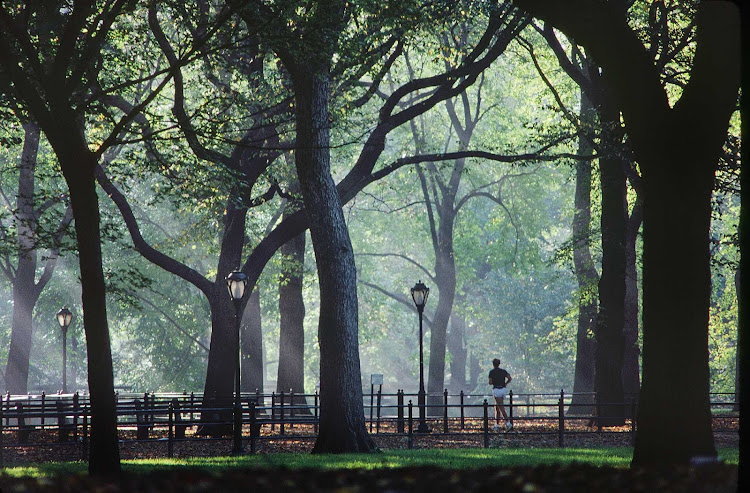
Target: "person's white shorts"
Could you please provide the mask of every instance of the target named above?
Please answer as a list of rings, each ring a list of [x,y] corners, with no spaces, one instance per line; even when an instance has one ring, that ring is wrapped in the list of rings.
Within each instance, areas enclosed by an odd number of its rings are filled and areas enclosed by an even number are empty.
[[[505,398],[505,397],[507,393],[507,389],[505,388],[493,388],[493,397],[498,398]]]

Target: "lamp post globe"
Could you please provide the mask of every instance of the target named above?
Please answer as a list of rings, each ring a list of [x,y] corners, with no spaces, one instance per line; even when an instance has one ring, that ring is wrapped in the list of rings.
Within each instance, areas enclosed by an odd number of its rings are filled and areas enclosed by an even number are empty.
[[[231,298],[234,302],[240,301],[243,299],[247,282],[247,277],[242,271],[232,271],[226,278],[227,287]]]
[[[235,379],[235,395],[233,415],[234,415],[233,426],[233,442],[232,455],[242,455],[244,452],[241,441],[242,423],[241,395],[240,368],[240,338],[241,306],[248,280],[245,274],[238,270],[232,272],[226,277],[226,281],[229,294],[234,304],[235,310],[237,353]]]
[[[63,357],[62,380],[62,394],[67,393],[67,374],[66,370],[67,362],[67,331],[72,321],[72,312],[64,305],[56,314],[56,318],[62,332],[63,338]]]
[[[429,288],[419,280],[411,290],[411,295],[418,312],[419,318],[419,372],[420,370],[419,381],[418,403],[419,411],[419,424],[417,428],[417,432],[426,433],[430,431],[426,423],[426,394],[424,384],[423,342],[423,313],[429,293]]]

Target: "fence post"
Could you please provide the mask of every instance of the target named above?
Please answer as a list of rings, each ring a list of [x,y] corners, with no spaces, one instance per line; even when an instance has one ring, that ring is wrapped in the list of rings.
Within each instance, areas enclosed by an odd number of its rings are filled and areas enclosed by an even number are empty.
[[[509,395],[509,416],[512,423],[514,415],[513,412],[513,399],[514,395],[512,390],[510,390]]]
[[[408,405],[408,449],[413,449],[413,405],[411,400],[409,400]]]
[[[45,405],[46,395],[45,391],[42,391],[41,396],[41,409],[40,424],[41,430],[45,430]]]
[[[560,448],[564,447],[564,391],[561,389],[560,397],[558,405],[558,444]]]
[[[374,396],[374,384],[371,384],[370,403],[370,418],[369,429],[370,433],[372,433],[373,427],[373,418]]]
[[[315,419],[314,424],[314,431],[317,435],[318,431],[318,418],[319,396],[318,391],[316,388],[314,396],[314,415]]]
[[[460,425],[462,430],[465,429],[465,421],[464,400],[464,392],[462,389],[460,392]]]
[[[397,433],[404,433],[404,393],[402,388],[397,391]]]
[[[272,391],[271,400],[271,431],[275,431],[275,413],[276,393]]]
[[[79,405],[80,397],[77,391],[73,396],[73,441],[77,440],[77,431],[78,417]],[[85,407],[84,409],[84,417],[85,415]]]
[[[289,404],[290,408],[289,412],[290,416],[289,428],[292,429],[294,428],[294,422],[295,406],[294,393],[293,389],[290,388],[290,393]]]
[[[194,415],[193,410],[195,409],[194,396],[194,392],[191,391],[190,396],[190,410],[191,408],[190,417],[190,418],[191,423],[194,419]]]
[[[250,454],[255,454],[256,443],[255,438],[256,440],[256,403],[254,402],[249,402],[250,424]]]
[[[285,434],[284,423],[284,393],[283,390],[280,394],[280,410],[279,414],[280,418],[280,422],[279,426],[280,430],[280,434],[283,435]]]
[[[444,419],[443,432],[447,434],[448,432],[448,390],[444,388]]]
[[[376,400],[377,409],[376,420],[377,418],[376,425],[376,434],[380,433],[379,432],[380,422],[381,413],[382,393],[382,386],[380,387],[378,391],[377,396],[377,402]]]
[[[174,445],[173,441],[174,437],[173,429],[174,421],[174,407],[172,401],[168,405],[168,458],[173,458],[173,451]]]
[[[483,436],[484,448],[489,448],[489,422],[488,403],[487,399],[484,399],[483,404]]]
[[[599,434],[602,430],[601,423],[601,404],[600,395],[598,391],[597,391],[595,396],[596,402],[595,404],[596,416],[597,431]]]

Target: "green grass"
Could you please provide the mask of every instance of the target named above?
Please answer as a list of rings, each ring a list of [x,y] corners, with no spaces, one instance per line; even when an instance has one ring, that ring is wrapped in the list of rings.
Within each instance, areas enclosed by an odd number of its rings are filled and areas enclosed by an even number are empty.
[[[206,472],[218,474],[228,469],[276,469],[283,468],[296,469],[309,468],[322,470],[362,468],[367,469],[408,467],[413,466],[433,466],[456,469],[466,469],[490,467],[532,466],[546,464],[566,464],[575,462],[610,467],[628,467],[632,457],[632,447],[587,449],[579,448],[458,449],[403,450],[388,450],[378,454],[331,454],[319,455],[284,453],[234,457],[134,460],[123,461],[123,471],[135,474],[145,474],[162,470],[189,469],[198,469]],[[81,462],[40,464],[0,469],[4,475],[15,477],[49,477],[66,474],[85,474],[87,466]],[[719,449],[719,456],[730,464],[738,464],[738,449]]]

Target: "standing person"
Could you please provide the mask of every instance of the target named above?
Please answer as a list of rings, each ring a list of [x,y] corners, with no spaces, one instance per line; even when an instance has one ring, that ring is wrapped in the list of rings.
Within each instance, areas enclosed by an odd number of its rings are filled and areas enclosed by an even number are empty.
[[[493,386],[493,396],[495,400],[495,411],[496,423],[493,428],[494,431],[500,431],[500,416],[504,417],[506,432],[509,432],[513,427],[512,421],[508,417],[504,408],[503,402],[507,391],[506,386],[511,382],[512,378],[506,370],[499,367],[501,361],[495,357],[492,362],[494,367],[489,373],[489,379],[488,383]]]

